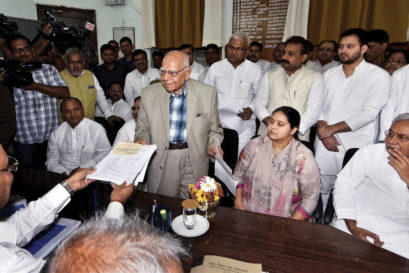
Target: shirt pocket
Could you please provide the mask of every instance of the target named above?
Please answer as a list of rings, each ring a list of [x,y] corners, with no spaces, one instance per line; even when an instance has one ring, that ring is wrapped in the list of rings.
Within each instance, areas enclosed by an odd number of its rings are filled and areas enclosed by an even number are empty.
[[[244,81],[240,81],[238,85],[237,91],[236,89],[232,97],[235,98],[244,100],[248,99],[252,88],[252,84],[248,82]]]

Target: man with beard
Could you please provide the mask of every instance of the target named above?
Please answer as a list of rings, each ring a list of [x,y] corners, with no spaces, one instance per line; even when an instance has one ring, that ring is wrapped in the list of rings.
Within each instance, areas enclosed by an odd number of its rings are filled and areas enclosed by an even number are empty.
[[[126,76],[124,92],[127,103],[132,106],[135,98],[141,95],[141,90],[145,87],[150,85],[151,81],[160,79],[159,71],[155,68],[148,68],[148,62],[147,55],[145,51],[141,49],[136,49],[132,54],[132,58],[134,65],[136,68]]]
[[[341,34],[338,52],[342,65],[338,66],[327,71],[324,75],[324,80],[326,87],[326,99],[320,119],[317,123],[317,139],[315,144],[316,159],[321,171],[321,192],[325,208],[330,192],[335,182],[337,175],[341,169],[344,156],[347,149],[358,148],[374,143],[376,139],[379,113],[385,105],[390,91],[390,75],[382,69],[365,61],[363,56],[367,50],[366,30],[358,29],[350,29]]]
[[[209,69],[204,82],[216,88],[218,93],[218,106],[222,127],[234,130],[238,133],[239,139],[238,152],[240,152],[256,133],[256,127],[255,116],[253,112],[255,108],[255,98],[257,94],[262,73],[260,67],[252,62],[246,59],[248,51],[249,41],[247,34],[240,32],[236,32],[230,37],[229,42],[226,47],[226,59],[213,64]]]
[[[325,88],[322,74],[306,68],[303,64],[308,57],[306,40],[300,36],[293,36],[286,40],[283,56],[281,60],[281,67],[273,71],[270,71],[263,76],[260,86],[255,105],[255,113],[261,122],[259,130],[259,135],[266,135],[266,126],[271,119],[271,115],[272,111],[281,106],[290,106],[296,109],[301,115],[301,121],[299,131],[299,139],[305,141],[309,141],[309,130],[317,121],[321,112],[325,97]]]
[[[409,196],[408,192],[409,182],[409,113],[404,113],[395,118],[390,128],[385,133],[386,137],[385,144],[381,143],[367,146],[360,149],[339,174],[334,187],[334,204],[336,215],[331,225],[339,229],[349,233],[362,240],[367,241],[403,256],[409,258],[409,214]]]
[[[64,55],[64,58],[66,65],[64,70],[60,72],[61,78],[65,81],[69,88],[71,97],[77,98],[81,101],[86,118],[93,120],[96,106],[96,102],[102,110],[106,119],[113,115],[112,114],[107,103],[104,93],[97,79],[92,72],[84,68],[84,61],[82,53],[78,48],[68,48]]]
[[[270,64],[268,61],[259,58],[262,51],[262,44],[256,41],[254,41],[250,43],[248,57],[247,55],[247,59],[258,65],[262,71],[263,74],[267,72]]]

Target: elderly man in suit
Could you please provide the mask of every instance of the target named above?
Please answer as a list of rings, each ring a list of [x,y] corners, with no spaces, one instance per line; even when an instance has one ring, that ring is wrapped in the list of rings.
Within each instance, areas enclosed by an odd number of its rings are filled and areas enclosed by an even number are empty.
[[[184,198],[189,198],[188,186],[203,176],[207,174],[208,168],[209,156],[215,156],[217,149],[222,154],[220,147],[223,137],[223,131],[219,121],[217,91],[212,87],[189,78],[191,72],[188,55],[180,51],[171,51],[165,56],[160,70],[161,82],[147,87],[142,90],[142,95],[135,139],[140,144],[157,144],[157,149],[153,159],[150,163],[147,180],[147,191],[170,196]]]

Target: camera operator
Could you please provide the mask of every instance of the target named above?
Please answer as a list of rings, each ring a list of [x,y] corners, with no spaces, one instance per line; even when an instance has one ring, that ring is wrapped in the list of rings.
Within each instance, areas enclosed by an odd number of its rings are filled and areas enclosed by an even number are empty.
[[[29,79],[24,79],[23,87],[13,86],[17,125],[16,135],[14,139],[16,143],[17,156],[22,165],[26,167],[43,168],[46,157],[47,141],[50,134],[58,125],[59,121],[57,107],[57,99],[64,98],[69,96],[69,90],[65,83],[61,78],[56,68],[51,65],[43,64],[41,68],[31,70],[31,74]],[[17,61],[26,63],[36,61],[36,57],[35,52],[27,38],[21,34],[17,34],[8,39],[8,46],[13,55],[13,59]]]
[[[13,98],[12,94],[9,89],[4,82],[5,73],[4,69],[0,68],[0,143],[6,150],[10,144],[11,144],[16,128],[16,121],[14,105]]]
[[[34,51],[37,56],[39,56],[47,51],[47,55],[49,52],[51,55],[51,59],[47,63],[52,65],[56,67],[59,72],[61,72],[65,67],[65,63],[63,57],[63,56],[59,51],[54,45],[54,43],[50,40],[50,36],[53,30],[50,24],[46,24],[46,25],[42,27],[42,30],[40,34],[39,39],[33,46]],[[51,46],[51,50],[49,50],[50,45]]]

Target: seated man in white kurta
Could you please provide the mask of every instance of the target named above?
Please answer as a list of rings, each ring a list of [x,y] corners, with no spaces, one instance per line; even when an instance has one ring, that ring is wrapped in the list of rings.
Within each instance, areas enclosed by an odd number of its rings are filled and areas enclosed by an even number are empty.
[[[256,115],[262,123],[260,125],[258,135],[266,135],[266,125],[271,118],[271,113],[277,108],[283,106],[290,106],[296,109],[301,115],[301,121],[299,131],[299,139],[305,141],[309,141],[309,130],[317,121],[321,113],[325,97],[325,88],[322,74],[303,67],[303,63],[308,57],[306,40],[299,36],[294,36],[287,39],[281,62],[281,67],[273,71],[270,71],[263,76],[257,96],[255,106],[255,111]]]
[[[65,122],[52,132],[48,142],[47,157],[46,165],[48,171],[69,174],[75,169],[80,168],[89,168],[94,166],[107,155],[111,148],[111,146],[106,135],[104,128],[98,123],[84,117],[84,111],[81,102],[76,98],[65,98],[61,105],[61,113]]]
[[[334,187],[334,205],[336,213],[332,225],[361,239],[375,244],[405,257],[409,258],[409,152],[409,112],[396,117],[391,127],[386,133],[386,143],[374,144],[361,148],[339,174]]]

